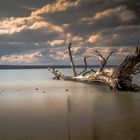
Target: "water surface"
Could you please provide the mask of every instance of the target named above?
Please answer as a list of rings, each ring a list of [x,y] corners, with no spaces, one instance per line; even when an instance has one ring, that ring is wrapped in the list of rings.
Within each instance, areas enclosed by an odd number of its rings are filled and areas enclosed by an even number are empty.
[[[45,69],[41,69],[37,70],[33,69],[34,70],[1,70],[0,73],[0,134],[0,140],[139,140],[140,138],[140,92],[113,92],[106,86],[86,84],[74,82],[53,80],[51,79],[52,75]],[[70,69],[64,69],[63,71],[68,74],[70,74]],[[140,80],[137,76],[134,80],[138,83]]]

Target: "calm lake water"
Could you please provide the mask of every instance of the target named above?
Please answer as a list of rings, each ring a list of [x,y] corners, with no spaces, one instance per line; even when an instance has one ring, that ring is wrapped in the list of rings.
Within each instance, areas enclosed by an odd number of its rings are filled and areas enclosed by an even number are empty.
[[[140,140],[140,92],[112,92],[109,88],[105,86],[65,81],[53,80],[50,78],[54,77],[45,69],[34,69],[30,70],[0,70],[0,140]],[[63,69],[62,71],[67,74],[70,74],[70,69]],[[135,82],[140,84],[140,76],[135,78]]]

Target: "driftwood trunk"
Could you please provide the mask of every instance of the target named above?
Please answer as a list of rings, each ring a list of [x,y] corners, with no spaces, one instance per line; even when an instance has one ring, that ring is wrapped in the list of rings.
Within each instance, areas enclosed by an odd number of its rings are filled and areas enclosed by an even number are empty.
[[[139,73],[140,73],[140,48],[137,47],[135,53],[132,55],[128,55],[122,63],[122,64],[117,67],[110,68],[106,68],[107,61],[109,58],[113,53],[112,51],[105,59],[98,51],[94,51],[96,52],[92,55],[99,58],[101,62],[100,67],[98,71],[96,71],[93,69],[87,70],[87,58],[92,57],[90,56],[85,56],[84,59],[85,67],[83,71],[78,74],[77,74],[74,63],[71,51],[71,42],[69,46],[68,45],[68,49],[71,65],[73,71],[73,75],[75,76],[67,76],[58,71],[53,68],[49,68],[50,71],[55,75],[54,79],[59,79],[75,81],[90,83],[96,83],[96,82],[104,84],[109,86],[111,90],[112,89],[117,90],[135,91],[140,90],[139,86],[135,84],[133,84],[133,76]]]

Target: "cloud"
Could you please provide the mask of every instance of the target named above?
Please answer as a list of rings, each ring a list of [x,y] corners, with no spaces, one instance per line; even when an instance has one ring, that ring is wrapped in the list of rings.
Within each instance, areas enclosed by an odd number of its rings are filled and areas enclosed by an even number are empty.
[[[47,57],[48,55],[51,59],[52,61],[52,59],[55,60],[65,60],[67,63],[67,59],[69,58],[67,51],[67,48],[63,46],[61,47],[54,47],[53,49],[51,48],[50,47],[46,53],[48,54]]]
[[[84,17],[79,20],[79,21],[88,22],[88,24],[92,24],[92,23],[97,21],[100,20],[113,17],[116,17],[123,22],[125,22],[133,20],[137,18],[137,17],[134,11],[133,11],[129,9],[127,9],[126,5],[121,5],[115,8],[112,8],[106,9],[100,12],[97,12],[94,16],[90,17]]]
[[[64,11],[71,7],[77,7],[79,2],[79,0],[77,0],[73,2],[65,0],[56,0],[56,3],[50,4],[48,4],[37,10],[31,13],[31,16],[39,16],[45,14],[52,13],[60,11]]]
[[[81,36],[76,36],[71,33],[67,33],[67,35],[66,36],[68,41],[75,42],[80,42],[84,40]]]
[[[63,60],[67,60],[69,58],[68,54],[65,53],[61,51],[57,51],[59,52],[56,52],[56,54],[54,58],[55,59]]]
[[[65,44],[65,40],[51,40],[53,41],[48,41],[47,43],[52,46],[61,46]]]
[[[133,52],[134,54],[135,48],[131,49],[133,48],[131,47],[124,46],[119,48],[116,50],[115,56],[122,56],[120,55],[125,56],[132,54]]]
[[[136,26],[130,25],[126,26],[119,26],[115,28],[110,28],[101,30],[95,34],[91,35],[87,38],[87,42],[89,42],[89,43],[94,45],[95,46],[104,46],[104,45],[112,47],[111,46],[121,47],[119,46],[128,46],[126,45],[136,47],[136,45],[140,43],[139,38],[140,34],[139,29],[140,31],[140,26],[138,25]]]
[[[57,25],[50,22],[39,14],[36,13],[41,13],[38,11],[44,11],[45,7],[52,7],[52,8],[57,10],[59,11],[62,7],[62,11],[64,7],[65,9],[72,6],[78,2],[72,2],[60,1],[58,0],[54,5],[54,7],[53,4],[48,4],[40,9],[37,10],[30,14],[32,15],[25,17],[14,17],[4,18],[0,19],[0,35],[6,35],[4,34],[10,35],[14,34],[27,30],[35,30],[44,29],[48,31],[49,32],[57,32],[61,33],[64,32],[63,27]]]
[[[39,17],[35,17],[30,16],[30,17],[14,18],[15,17],[8,18],[1,20],[0,21],[0,35],[7,34],[13,34],[18,33],[25,30],[36,30],[45,28],[46,29],[50,32],[63,32],[63,29],[61,27],[50,23],[46,20],[43,19],[45,18]]]
[[[105,10],[101,12],[99,12],[95,15],[94,19],[97,20],[108,17],[113,16],[117,16],[122,22],[123,20],[123,22],[132,20],[136,18],[136,16],[134,12],[135,11],[132,11],[128,9],[127,8],[124,4],[122,7],[122,5],[115,8],[112,8]]]
[[[102,38],[101,34],[97,33],[99,34],[95,34],[90,36],[89,35],[88,42],[93,43],[101,40]]]
[[[22,1],[21,7],[19,2],[17,5],[23,10],[27,10],[24,15],[19,13],[12,16],[4,17],[0,18],[0,40],[6,44],[0,43],[0,54],[2,57],[5,56],[5,61],[6,63],[6,58],[10,57],[14,60],[16,57],[20,59],[17,55],[28,54],[38,51],[38,49],[44,49],[44,52],[41,52],[42,57],[38,57],[38,63],[55,63],[61,62],[61,60],[63,64],[66,58],[67,59],[66,49],[65,44],[66,46],[68,42],[72,42],[72,51],[76,59],[80,57],[80,59],[86,53],[87,49],[91,49],[94,48],[99,50],[106,54],[113,50],[119,55],[125,54],[128,49],[124,50],[124,48],[132,48],[139,44],[140,28],[138,1],[136,0],[130,1],[122,0],[112,1],[112,2],[100,0],[55,0],[51,1],[47,1],[33,2],[37,4],[29,4],[29,1]],[[38,8],[33,10],[35,11],[32,11],[32,7]],[[9,44],[11,43],[18,42],[18,44]],[[6,0],[7,4],[11,0]],[[12,0],[15,2],[12,5],[18,1],[16,0]],[[9,13],[10,8],[6,11]],[[114,54],[113,58],[116,56]]]
[[[24,54],[18,54],[4,55],[0,57],[1,62],[2,61],[15,62],[22,62],[29,63],[29,62],[37,60],[38,58],[42,56],[40,52],[38,50],[37,52]]]
[[[27,5],[21,5],[23,6],[18,6],[21,8],[27,10],[33,11],[34,9],[34,11],[38,9],[36,7],[32,7]]]
[[[133,11],[126,9],[126,6],[124,6],[123,8],[122,6],[122,11],[120,15],[119,16],[120,19],[124,22],[130,21],[136,19],[137,17],[134,11]]]
[[[117,48],[114,46],[110,47],[104,46],[100,47],[96,47],[92,48],[88,47],[86,48],[84,53],[82,55],[86,56],[91,55],[92,57],[95,52],[95,50],[99,51],[103,56],[107,56],[109,53],[114,52],[112,56],[112,58],[117,57],[121,58],[126,57],[126,56],[131,54],[134,53],[135,49],[135,48],[130,47],[126,46],[122,46]]]

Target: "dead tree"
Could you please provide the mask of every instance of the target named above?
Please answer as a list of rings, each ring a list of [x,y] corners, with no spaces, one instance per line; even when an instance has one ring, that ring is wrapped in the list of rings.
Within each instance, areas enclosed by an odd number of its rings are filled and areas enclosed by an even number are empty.
[[[74,76],[78,76],[77,75],[74,63],[71,51],[71,42],[68,47],[68,51],[70,59],[70,63],[73,71]]]
[[[140,48],[137,47],[135,53],[131,55],[128,55],[122,63],[122,64],[116,67],[110,68],[108,68],[106,67],[107,61],[113,53],[112,51],[105,59],[98,51],[95,51],[93,55],[91,56],[85,56],[84,59],[85,67],[83,71],[78,74],[77,74],[74,63],[71,51],[71,42],[68,47],[68,51],[69,53],[72,70],[73,70],[73,75],[75,76],[67,76],[58,71],[53,68],[49,68],[50,71],[55,75],[55,79],[59,79],[75,81],[84,82],[88,83],[88,82],[92,83],[96,83],[96,82],[104,84],[109,86],[111,90],[112,89],[117,90],[122,90],[131,91],[131,90],[135,91],[140,90],[139,86],[135,84],[133,84],[133,76],[139,73],[140,73]],[[100,59],[100,67],[97,71],[93,69],[87,70],[87,58],[92,57],[94,56],[97,57]]]

